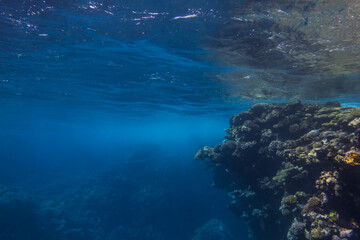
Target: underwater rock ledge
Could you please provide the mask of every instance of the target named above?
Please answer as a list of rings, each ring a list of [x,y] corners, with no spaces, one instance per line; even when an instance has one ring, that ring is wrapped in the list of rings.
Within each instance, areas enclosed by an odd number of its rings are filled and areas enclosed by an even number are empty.
[[[213,148],[205,147],[196,154],[194,158],[203,160],[208,171],[212,173],[215,187],[225,189],[231,198],[230,209],[248,224],[250,239],[263,240],[275,239],[280,240],[287,239],[292,240],[315,239],[323,240],[327,239],[340,240],[360,239],[359,225],[360,221],[360,108],[342,107],[339,103],[331,102],[324,104],[303,104],[299,101],[295,101],[284,104],[255,104],[247,111],[239,113],[230,119],[230,128],[225,130],[228,134],[223,142]]]

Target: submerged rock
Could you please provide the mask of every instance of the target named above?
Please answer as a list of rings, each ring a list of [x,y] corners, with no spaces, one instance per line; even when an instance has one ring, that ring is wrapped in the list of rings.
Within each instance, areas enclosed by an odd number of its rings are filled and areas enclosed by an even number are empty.
[[[41,221],[41,217],[38,211],[39,205],[38,207],[37,203],[31,196],[16,188],[9,188],[4,186],[0,186],[0,239],[12,240],[16,240],[39,239],[37,240],[50,239],[42,232],[45,227],[45,223]]]
[[[194,237],[190,240],[230,240],[232,239],[230,235],[223,222],[217,219],[212,219],[206,223],[202,226],[196,229]]]
[[[338,104],[327,103],[323,105],[311,104],[302,104],[299,100],[285,104],[257,104],[253,106],[249,110],[233,116],[230,120],[230,128],[226,130],[228,139],[213,148],[205,147],[196,154],[195,159],[205,159],[208,170],[213,174],[215,186],[226,189],[231,198],[230,209],[245,221],[249,225],[250,238],[258,240],[269,239],[281,240],[286,239],[292,240],[309,239],[360,239],[359,229],[360,215],[360,128],[358,117],[359,109],[347,107],[342,109]]]

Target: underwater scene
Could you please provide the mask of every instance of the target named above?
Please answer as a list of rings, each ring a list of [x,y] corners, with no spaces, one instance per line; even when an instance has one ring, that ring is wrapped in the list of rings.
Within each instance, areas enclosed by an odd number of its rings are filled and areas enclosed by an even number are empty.
[[[360,240],[360,0],[119,0],[0,0],[0,240]]]

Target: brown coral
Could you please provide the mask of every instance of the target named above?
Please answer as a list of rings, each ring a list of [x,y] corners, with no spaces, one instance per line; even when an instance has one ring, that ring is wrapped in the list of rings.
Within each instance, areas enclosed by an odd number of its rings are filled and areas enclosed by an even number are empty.
[[[352,166],[356,166],[360,165],[360,152],[354,151],[350,151],[348,152],[347,152],[343,160],[348,164]]]
[[[324,171],[320,173],[322,174],[316,182],[316,188],[320,190],[329,192],[329,193],[334,195],[338,197],[342,194],[341,193],[342,188],[340,184],[338,179],[339,177],[339,172],[337,171],[331,172],[330,170],[329,172]]]

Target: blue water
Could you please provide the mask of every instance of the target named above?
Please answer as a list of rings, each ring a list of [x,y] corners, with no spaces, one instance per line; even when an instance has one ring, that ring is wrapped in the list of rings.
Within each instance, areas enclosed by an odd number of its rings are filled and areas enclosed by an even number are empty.
[[[204,145],[213,145],[222,140],[230,117],[258,101],[280,101],[297,98],[320,101],[339,100],[348,105],[358,105],[357,72],[334,74],[324,71],[315,73],[305,66],[290,68],[287,61],[275,61],[272,55],[263,56],[253,47],[243,56],[244,42],[229,51],[240,51],[237,61],[223,53],[224,42],[249,36],[258,29],[245,28],[240,31],[234,29],[230,38],[228,23],[233,20],[232,1],[202,0],[147,0],[97,1],[68,0],[1,0],[0,5],[0,230],[0,239],[32,240],[49,239],[89,240],[93,239],[110,240],[157,239],[178,240],[192,239],[197,229],[214,218],[220,220],[230,235],[227,239],[247,239],[247,230],[243,223],[226,208],[229,199],[224,192],[213,188],[211,177],[200,164],[191,160],[197,150]],[[309,89],[322,89],[324,85],[334,90],[313,95],[305,86],[314,82]],[[237,78],[245,80],[245,85],[239,84]]]

